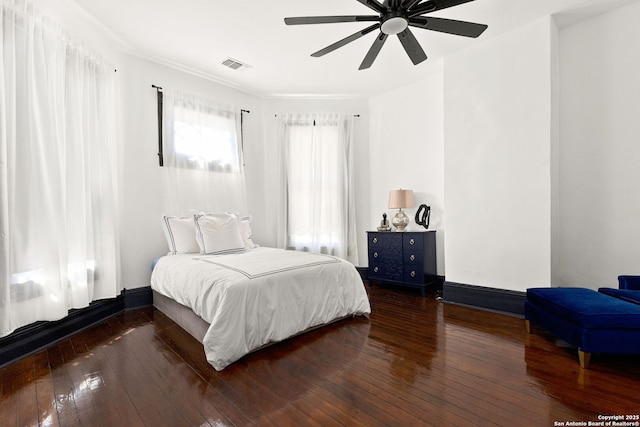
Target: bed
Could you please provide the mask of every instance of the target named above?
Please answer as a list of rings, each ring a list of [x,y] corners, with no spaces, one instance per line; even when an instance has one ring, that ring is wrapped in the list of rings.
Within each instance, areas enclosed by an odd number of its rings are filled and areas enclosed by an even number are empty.
[[[355,267],[349,262],[332,256],[262,247],[255,247],[235,253],[223,253],[208,255],[176,253],[159,258],[152,269],[151,286],[154,293],[154,305],[202,343],[209,363],[219,371],[251,352],[273,343],[347,317],[361,315],[368,316],[371,310],[363,282]]]

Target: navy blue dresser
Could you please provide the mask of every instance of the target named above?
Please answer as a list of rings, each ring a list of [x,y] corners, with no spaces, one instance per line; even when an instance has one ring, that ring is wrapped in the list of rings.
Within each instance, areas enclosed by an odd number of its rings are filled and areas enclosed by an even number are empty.
[[[434,230],[415,232],[368,232],[368,277],[370,282],[376,281],[418,288],[425,295],[427,285],[437,279],[436,251],[436,234]]]

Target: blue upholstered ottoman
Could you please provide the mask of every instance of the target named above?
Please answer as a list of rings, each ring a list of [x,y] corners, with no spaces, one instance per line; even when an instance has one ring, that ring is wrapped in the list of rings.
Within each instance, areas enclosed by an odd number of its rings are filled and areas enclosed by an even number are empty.
[[[577,348],[581,367],[588,369],[591,353],[632,354],[640,353],[640,304],[592,290],[581,288],[534,288],[526,290],[525,315],[527,330],[531,334],[531,322]]]

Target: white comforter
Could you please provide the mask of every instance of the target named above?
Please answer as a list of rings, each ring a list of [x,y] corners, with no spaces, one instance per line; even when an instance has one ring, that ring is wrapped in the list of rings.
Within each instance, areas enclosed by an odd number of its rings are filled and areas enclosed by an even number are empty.
[[[154,290],[190,308],[210,325],[203,342],[208,361],[217,370],[221,370],[251,351],[266,344],[279,341],[312,327],[318,326],[349,315],[369,315],[370,306],[364,285],[355,267],[346,261],[331,256],[268,248],[257,248],[246,252],[235,254],[203,256],[191,254],[164,256],[156,263],[151,279],[151,285]]]

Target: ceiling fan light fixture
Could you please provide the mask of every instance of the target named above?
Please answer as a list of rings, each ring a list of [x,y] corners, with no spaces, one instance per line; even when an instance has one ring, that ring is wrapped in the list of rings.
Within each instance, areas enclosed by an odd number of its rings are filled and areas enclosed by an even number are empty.
[[[487,29],[487,25],[450,19],[424,16],[429,13],[446,9],[474,1],[475,0],[356,0],[360,3],[376,12],[376,15],[352,15],[330,16],[290,17],[284,18],[285,25],[292,25],[325,24],[347,22],[374,22],[370,26],[338,41],[312,54],[311,57],[320,57],[346,45],[378,29],[379,33],[358,69],[363,70],[371,67],[381,49],[389,35],[396,35],[406,53],[414,65],[418,64],[426,60],[427,56],[409,26],[422,29],[460,36],[475,38],[479,36]]]
[[[394,35],[398,34],[407,29],[408,25],[408,20],[402,17],[397,16],[388,19],[382,23],[381,28],[382,32],[388,35]]]

